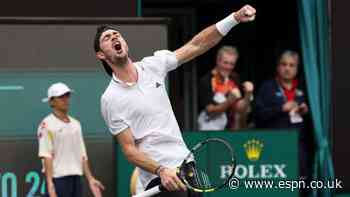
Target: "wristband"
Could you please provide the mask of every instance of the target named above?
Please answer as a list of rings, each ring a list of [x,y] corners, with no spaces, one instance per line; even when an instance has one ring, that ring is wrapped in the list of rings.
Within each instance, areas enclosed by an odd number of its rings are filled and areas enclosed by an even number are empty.
[[[220,21],[216,23],[216,27],[218,31],[219,31],[222,36],[225,36],[233,27],[239,23],[236,19],[235,19],[234,14],[231,14],[225,18]]]

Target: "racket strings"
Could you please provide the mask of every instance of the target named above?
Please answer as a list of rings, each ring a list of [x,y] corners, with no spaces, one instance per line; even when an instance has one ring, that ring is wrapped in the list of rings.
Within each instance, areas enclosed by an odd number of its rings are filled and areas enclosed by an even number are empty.
[[[192,187],[200,189],[208,189],[213,187],[211,183],[208,174],[204,171],[193,167],[189,169],[188,169],[186,173],[186,179],[187,181]]]
[[[227,181],[221,177],[221,170],[222,166],[230,165],[232,156],[230,149],[228,149],[226,145],[220,142],[216,141],[212,141],[204,145],[202,149],[194,154],[194,158],[196,159],[196,168],[198,172],[199,176],[200,184],[200,189],[206,189],[217,188],[224,184]]]
[[[207,189],[212,187],[211,183],[210,182],[209,177],[205,172],[201,172],[201,176],[203,181],[202,185],[202,189],[203,188]]]
[[[228,147],[228,145],[220,141],[213,140],[202,144],[191,150],[191,159],[184,162],[186,166],[183,171],[183,176],[186,181],[186,184],[191,188],[197,189],[197,191],[213,191],[217,188],[221,188],[226,184],[228,179],[231,176],[222,176],[221,169],[225,169],[233,166],[233,152],[231,147]]]

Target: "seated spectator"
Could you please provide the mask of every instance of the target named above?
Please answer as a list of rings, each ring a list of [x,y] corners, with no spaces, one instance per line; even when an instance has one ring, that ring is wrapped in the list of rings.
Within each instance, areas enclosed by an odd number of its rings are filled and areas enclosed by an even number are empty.
[[[201,110],[198,120],[198,125],[200,130],[223,130],[226,128],[233,130],[246,127],[247,123],[246,122],[247,116],[250,110],[250,99],[252,98],[253,88],[253,84],[248,81],[242,84],[243,93],[241,92],[238,74],[234,70],[239,55],[236,48],[229,46],[225,46],[220,48],[217,54],[215,68],[205,75],[200,81],[199,101]]]
[[[279,129],[294,128],[300,130],[299,138],[300,172],[302,176],[307,176],[308,170],[308,153],[307,134],[304,129],[305,125],[304,117],[309,111],[308,106],[305,100],[305,94],[297,78],[298,67],[299,63],[299,57],[297,53],[293,51],[284,51],[278,61],[277,70],[277,74],[275,78],[264,82],[261,86],[256,97],[255,121],[257,128],[274,128]]]

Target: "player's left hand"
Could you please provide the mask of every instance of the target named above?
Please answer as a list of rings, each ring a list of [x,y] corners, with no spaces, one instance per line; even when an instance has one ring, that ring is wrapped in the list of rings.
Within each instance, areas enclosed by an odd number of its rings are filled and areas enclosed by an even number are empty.
[[[254,20],[255,18],[256,13],[256,9],[249,5],[246,5],[244,6],[239,10],[234,13],[234,15],[235,19],[239,22],[249,22]]]
[[[105,188],[101,182],[94,178],[91,178],[88,180],[90,189],[94,196],[95,197],[102,197],[102,191],[100,191],[105,189]]]

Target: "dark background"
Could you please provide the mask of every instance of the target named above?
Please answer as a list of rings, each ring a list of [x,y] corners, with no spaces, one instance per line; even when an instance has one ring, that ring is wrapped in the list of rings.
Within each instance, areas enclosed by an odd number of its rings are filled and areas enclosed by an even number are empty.
[[[332,132],[331,134],[333,138],[332,142],[334,163],[335,165],[335,173],[337,178],[343,181],[343,185],[345,186],[345,191],[350,192],[350,169],[349,171],[350,162],[349,158],[350,152],[349,144],[350,138],[349,110],[350,108],[349,104],[350,100],[350,85],[349,80],[350,66],[350,60],[349,56],[350,48],[350,27],[347,25],[350,15],[349,9],[350,5],[350,1],[336,1],[334,0],[330,2],[332,7],[331,12],[331,23],[332,55],[332,64],[331,68],[332,78]]]
[[[136,16],[137,12],[137,0],[102,0],[104,1],[96,0],[56,0],[58,1],[42,0],[27,1],[25,0],[12,0],[10,1],[2,1],[0,8],[0,16],[5,17],[71,17],[111,17],[115,16],[122,17],[131,17]]]

